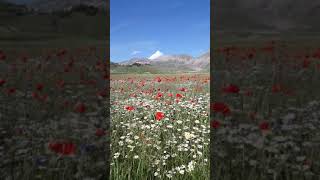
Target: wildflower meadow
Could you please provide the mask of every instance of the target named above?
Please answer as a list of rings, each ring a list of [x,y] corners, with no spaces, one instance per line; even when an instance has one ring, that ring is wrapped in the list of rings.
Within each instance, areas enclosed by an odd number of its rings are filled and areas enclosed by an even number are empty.
[[[39,51],[39,46],[33,50],[29,48],[12,48],[0,49],[0,97],[1,101],[0,114],[0,142],[0,179],[102,179],[106,179],[107,154],[106,150],[108,139],[106,107],[109,88],[106,83],[109,78],[107,62],[102,55],[100,47],[78,47],[65,49],[61,48],[44,48]]]
[[[209,179],[209,145],[210,141],[209,136],[210,132],[209,121],[209,85],[210,79],[208,74],[173,74],[169,75],[163,74],[142,74],[138,75],[130,74],[122,74],[120,75],[111,75],[111,115],[112,137],[111,150],[112,154],[111,167],[111,179],[117,180],[128,179]]]
[[[236,179],[242,180],[260,180],[279,179],[294,180],[307,179],[314,180],[319,179],[320,175],[319,153],[320,141],[319,127],[320,83],[319,79],[320,71],[320,49],[312,43],[284,41],[265,41],[254,44],[245,42],[224,45],[215,49],[214,58],[211,62],[213,87],[211,93],[212,98],[211,107],[211,159],[212,165],[211,172],[212,178],[230,180]]]

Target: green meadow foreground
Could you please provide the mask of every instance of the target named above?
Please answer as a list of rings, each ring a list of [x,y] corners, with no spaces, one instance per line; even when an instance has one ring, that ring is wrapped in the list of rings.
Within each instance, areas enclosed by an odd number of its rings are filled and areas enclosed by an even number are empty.
[[[230,43],[215,49],[214,55],[215,59],[211,61],[214,70],[212,78],[213,82],[213,101],[211,105],[211,117],[212,137],[211,155],[213,167],[211,173],[214,178],[224,180],[272,180],[317,180],[320,176],[320,158],[319,154],[320,142],[320,136],[319,132],[320,124],[320,49],[314,41],[304,40],[299,40],[294,41],[256,41],[256,45],[249,42],[238,42]]]
[[[320,157],[318,151],[320,147],[320,80],[320,48],[313,43],[300,40],[299,44],[288,41],[262,41],[255,44],[242,42],[230,43],[214,49],[214,58],[211,62],[212,76],[196,74],[149,75],[143,74],[112,75],[111,85],[112,151],[111,176],[115,179],[209,179],[209,172],[213,178],[225,180],[272,180],[317,180],[320,176]],[[212,90],[209,94],[209,78],[213,81]],[[213,98],[210,103],[210,93]],[[210,121],[208,116],[210,108]]]
[[[111,75],[111,111],[112,133],[112,144],[111,179],[117,180],[128,179],[168,179],[168,178],[185,180],[190,179],[209,179],[209,135],[210,131],[209,122],[209,74],[149,75],[139,75],[129,74],[127,75]]]
[[[107,34],[108,24],[103,22],[108,22],[107,12],[103,10],[89,15],[85,7],[78,6],[69,11],[42,12],[28,11],[24,7],[0,1],[0,141],[0,179],[12,180],[17,179],[46,179],[50,180],[59,179],[107,179],[109,175],[106,168],[107,164],[108,125],[105,113],[109,88],[107,84],[109,77],[107,58],[108,45]]]
[[[107,122],[104,113],[107,93],[109,89],[106,83],[109,78],[105,58],[101,55],[106,46],[100,47],[80,47],[66,48],[38,47],[30,48],[8,47],[0,49],[0,103],[0,179],[96,179],[107,178],[106,165]]]

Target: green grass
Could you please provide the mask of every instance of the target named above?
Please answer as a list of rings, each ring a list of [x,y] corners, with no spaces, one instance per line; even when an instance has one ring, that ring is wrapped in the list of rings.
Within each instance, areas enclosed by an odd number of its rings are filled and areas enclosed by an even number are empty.
[[[183,171],[174,170],[172,174],[174,179],[183,180],[188,180],[209,179],[209,133],[208,119],[209,91],[209,81],[203,81],[208,79],[208,74],[141,74],[121,74],[123,75],[112,74],[111,91],[112,143],[111,179],[119,180],[130,179],[168,179],[169,171],[175,168],[181,167]],[[155,118],[155,113],[159,111],[163,112],[165,117],[158,122]],[[183,97],[178,104],[175,97],[177,93],[183,94]],[[196,163],[192,169],[187,173],[188,165],[192,161]],[[160,99],[154,99],[158,91],[164,94]],[[134,111],[126,111],[125,106],[134,106]],[[185,107],[194,99],[196,106]],[[188,92],[182,92],[177,89],[182,87],[186,88]],[[186,151],[181,151],[180,148],[182,144],[186,145]],[[192,133],[194,137],[189,138],[184,133]],[[139,93],[142,91],[147,91],[153,89],[151,93]],[[154,81],[155,78],[161,78],[161,82]],[[172,93],[174,97],[168,97],[168,93]],[[140,86],[142,82],[146,82],[144,86]],[[136,94],[136,97],[132,97],[131,94]],[[120,153],[117,158],[116,153]],[[167,160],[165,155],[169,155]],[[139,158],[135,159],[136,154]]]
[[[215,102],[223,102],[228,105],[232,113],[226,117],[217,112],[212,113],[212,118],[221,122],[221,126],[213,131],[211,139],[215,139],[213,143],[211,156],[215,167],[213,178],[225,180],[237,179],[241,180],[254,179],[274,179],[278,180],[287,179],[319,179],[319,157],[315,152],[319,147],[318,140],[320,136],[318,132],[319,124],[318,120],[320,95],[319,77],[320,72],[317,66],[318,60],[310,57],[311,63],[307,69],[302,67],[304,58],[293,58],[295,53],[300,52],[304,55],[311,53],[306,47],[318,48],[316,43],[297,38],[288,40],[276,45],[275,56],[277,63],[272,62],[272,57],[259,51],[253,59],[241,59],[241,55],[245,54],[247,47],[254,47],[258,49],[265,45],[257,42],[253,43],[241,41],[231,44],[240,48],[227,62],[224,55],[218,54],[212,64],[214,81],[213,94]],[[239,94],[229,94],[221,93],[224,84],[236,84],[241,90]],[[271,125],[267,135],[258,127],[263,121]],[[282,90],[277,93],[271,91],[274,84],[281,84]],[[248,89],[252,92],[251,96],[244,95]],[[313,163],[305,166],[305,160]],[[252,119],[251,113],[257,114]],[[310,143],[306,148],[303,143]],[[287,52],[290,57],[284,57]],[[302,157],[301,162],[296,157]],[[290,91],[295,94],[286,94]],[[295,118],[290,117],[293,113]]]

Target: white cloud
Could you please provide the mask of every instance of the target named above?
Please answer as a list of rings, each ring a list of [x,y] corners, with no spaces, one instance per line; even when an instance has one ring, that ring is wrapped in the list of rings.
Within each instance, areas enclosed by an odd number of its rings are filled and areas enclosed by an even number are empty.
[[[115,33],[122,30],[123,29],[129,28],[128,27],[132,24],[128,23],[120,23],[122,24],[118,24],[111,26],[110,31],[110,33]]]
[[[163,55],[163,53],[158,50],[148,58],[151,60],[155,59]]]
[[[131,55],[135,55],[141,53],[141,51],[133,51],[131,54]]]

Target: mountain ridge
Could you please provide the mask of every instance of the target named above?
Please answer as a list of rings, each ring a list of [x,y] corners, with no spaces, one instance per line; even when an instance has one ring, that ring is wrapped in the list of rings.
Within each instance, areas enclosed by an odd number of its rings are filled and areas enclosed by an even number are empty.
[[[107,7],[108,4],[106,0],[49,0],[51,1],[45,0],[35,0],[29,4],[27,4],[27,6],[34,9],[38,11],[50,12],[64,10],[69,10],[76,6],[83,5],[89,6],[104,10],[108,8]]]
[[[307,2],[296,0],[241,0],[243,1],[235,0],[225,0],[223,1],[213,1],[213,26],[215,27],[215,31],[233,31],[239,32],[243,31],[250,32],[254,32],[262,30],[266,31],[289,32],[307,32],[320,30],[320,26],[317,19],[320,14],[320,1],[313,1]]]
[[[163,55],[159,57],[154,59],[142,58],[137,58],[137,57],[117,63],[119,65],[126,66],[130,66],[135,64],[146,65],[150,65],[161,68],[172,68],[181,69],[186,68],[190,70],[196,71],[200,71],[206,69],[210,64],[210,52],[206,52],[198,57],[194,57],[186,54]]]

